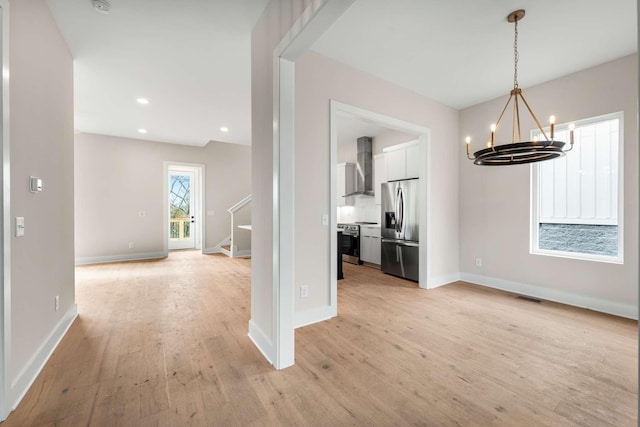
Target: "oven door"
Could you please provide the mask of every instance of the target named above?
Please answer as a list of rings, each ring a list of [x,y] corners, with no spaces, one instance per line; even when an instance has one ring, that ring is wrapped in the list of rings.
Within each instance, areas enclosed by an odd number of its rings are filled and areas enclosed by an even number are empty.
[[[342,258],[344,262],[355,264],[360,264],[360,260],[359,255],[360,254],[359,237],[342,233]]]

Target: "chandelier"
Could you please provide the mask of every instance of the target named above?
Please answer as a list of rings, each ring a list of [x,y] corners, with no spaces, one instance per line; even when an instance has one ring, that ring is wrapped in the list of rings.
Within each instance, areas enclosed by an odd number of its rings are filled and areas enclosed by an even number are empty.
[[[554,140],[555,115],[550,117],[550,131],[548,136],[527,102],[518,84],[518,23],[525,15],[525,10],[517,10],[508,15],[507,21],[514,24],[514,85],[506,104],[496,123],[491,125],[490,139],[485,148],[475,152],[472,157],[470,153],[471,137],[465,137],[467,157],[477,165],[485,165],[492,166],[522,164],[549,160],[563,156],[573,148],[573,125],[569,125],[570,137],[570,148],[564,151],[565,142]],[[535,137],[532,141],[522,141],[520,114],[521,104],[525,107],[535,122],[544,140]],[[508,108],[513,100],[513,119],[511,135],[511,143],[499,145],[494,144],[496,133]]]

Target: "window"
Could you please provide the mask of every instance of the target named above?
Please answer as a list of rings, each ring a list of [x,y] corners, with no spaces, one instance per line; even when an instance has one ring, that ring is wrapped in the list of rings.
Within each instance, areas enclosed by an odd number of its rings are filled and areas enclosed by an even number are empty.
[[[575,122],[574,148],[562,158],[532,164],[532,224],[531,253],[549,255],[618,263],[623,263],[622,192],[622,155],[623,113],[616,113]],[[555,139],[569,142],[568,124],[557,126]],[[531,138],[542,138],[539,130],[531,131]]]

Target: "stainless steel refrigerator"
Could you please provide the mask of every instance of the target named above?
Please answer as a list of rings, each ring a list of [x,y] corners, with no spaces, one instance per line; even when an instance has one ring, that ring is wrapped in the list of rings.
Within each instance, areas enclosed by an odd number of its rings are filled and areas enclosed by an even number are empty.
[[[406,180],[382,183],[381,228],[382,239],[381,244],[381,254],[382,270],[386,273],[415,281],[419,281],[419,179]]]

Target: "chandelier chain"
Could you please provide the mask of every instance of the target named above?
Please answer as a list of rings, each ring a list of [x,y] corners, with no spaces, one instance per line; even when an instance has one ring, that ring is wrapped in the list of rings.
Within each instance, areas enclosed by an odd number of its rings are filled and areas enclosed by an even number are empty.
[[[518,20],[516,17],[514,25],[515,23],[514,29],[515,27],[514,46],[514,89],[518,89],[518,62],[519,58],[518,47]]]

